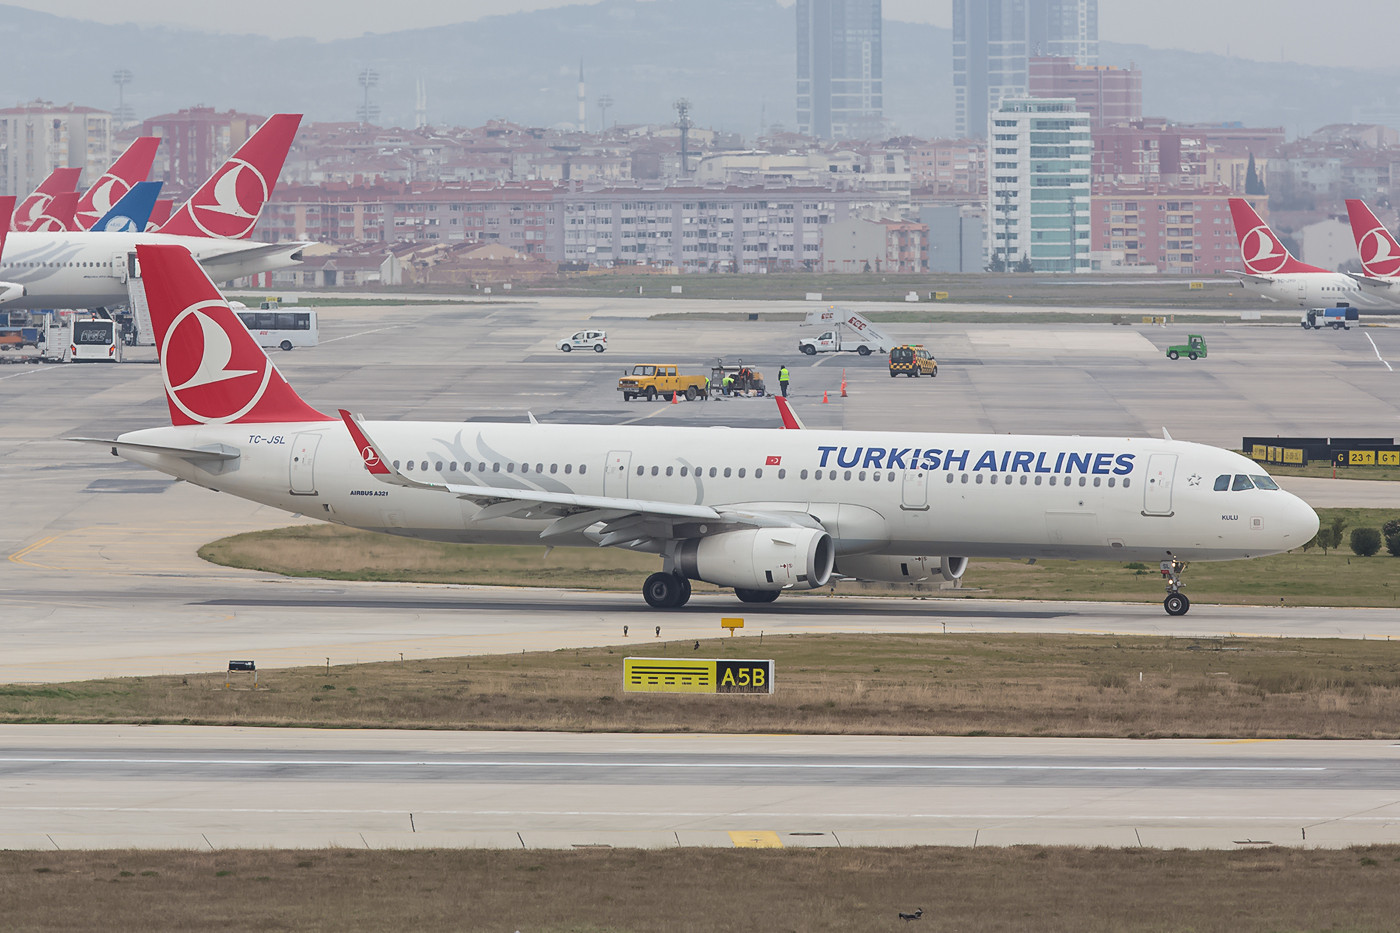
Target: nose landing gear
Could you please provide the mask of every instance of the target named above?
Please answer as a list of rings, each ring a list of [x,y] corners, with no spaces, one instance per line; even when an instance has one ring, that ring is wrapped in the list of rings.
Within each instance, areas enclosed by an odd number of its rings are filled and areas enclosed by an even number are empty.
[[[1186,614],[1190,606],[1189,598],[1185,594],[1180,592],[1181,580],[1181,575],[1187,567],[1186,563],[1176,558],[1160,561],[1160,569],[1167,586],[1167,595],[1162,603],[1168,615],[1177,616]]]

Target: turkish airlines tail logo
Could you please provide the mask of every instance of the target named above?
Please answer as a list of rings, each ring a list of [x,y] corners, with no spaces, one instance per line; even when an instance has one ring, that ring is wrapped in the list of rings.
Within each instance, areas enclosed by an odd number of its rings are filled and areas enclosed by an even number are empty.
[[[1261,276],[1307,272],[1326,272],[1326,270],[1303,263],[1292,256],[1275,233],[1243,198],[1229,198],[1229,204],[1246,271],[1252,274]]]
[[[1360,199],[1348,199],[1346,203],[1352,230],[1365,275],[1373,277],[1392,277],[1400,275],[1400,244],[1367,206]]]
[[[58,232],[73,231],[77,229],[74,213],[77,205],[79,196],[75,190],[48,196],[41,213],[30,222],[27,230],[33,232]]]
[[[307,405],[291,388],[185,247],[138,244],[137,251],[156,339],[172,422],[176,425],[326,421],[332,419]]]
[[[140,137],[131,144],[106,173],[81,196],[76,209],[76,217],[81,229],[92,229],[93,225],[110,211],[130,190],[137,182],[145,181],[150,172],[159,143],[159,137]]]
[[[11,229],[15,231],[28,231],[46,212],[52,199],[56,195],[67,192],[73,192],[81,174],[81,168],[57,168],[39,185],[34,192],[22,201],[14,212]]]
[[[264,206],[271,195],[301,119],[300,114],[278,114],[269,118],[207,182],[160,228],[160,232],[177,235],[233,239],[247,238],[251,233]]]

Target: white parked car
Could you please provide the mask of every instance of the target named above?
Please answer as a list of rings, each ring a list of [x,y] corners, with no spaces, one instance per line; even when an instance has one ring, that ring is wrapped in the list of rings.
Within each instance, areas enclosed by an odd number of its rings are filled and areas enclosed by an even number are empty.
[[[575,349],[592,349],[596,352],[605,352],[607,345],[607,336],[605,331],[595,330],[585,330],[557,342],[557,348],[567,353]]]

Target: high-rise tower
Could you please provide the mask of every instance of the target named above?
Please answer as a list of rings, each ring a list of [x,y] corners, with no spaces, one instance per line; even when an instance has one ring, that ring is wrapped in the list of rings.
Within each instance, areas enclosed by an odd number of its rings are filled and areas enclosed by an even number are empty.
[[[1025,97],[1028,87],[1028,58],[1035,56],[1071,56],[1080,67],[1098,65],[1097,10],[1099,0],[953,0],[953,74],[957,136],[968,136],[984,134],[988,114],[1004,97]]]
[[[873,135],[881,129],[883,109],[882,44],[882,0],[797,0],[797,120],[799,132],[825,139]]]

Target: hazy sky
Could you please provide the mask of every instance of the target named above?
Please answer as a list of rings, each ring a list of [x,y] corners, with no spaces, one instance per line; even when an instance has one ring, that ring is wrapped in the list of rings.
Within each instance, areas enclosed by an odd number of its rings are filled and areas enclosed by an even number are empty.
[[[1333,0],[1325,5],[1313,0],[1099,0],[1101,40],[1229,54],[1255,59],[1394,68],[1395,35],[1400,34],[1400,4],[1393,0]],[[104,22],[156,23],[209,30],[330,39],[461,22],[487,15],[576,4],[581,0],[419,0],[400,6],[381,0],[246,0],[220,4],[174,0],[11,0],[11,4],[61,15]],[[885,18],[950,26],[951,0],[884,0]],[[796,0],[778,0],[790,6]]]

